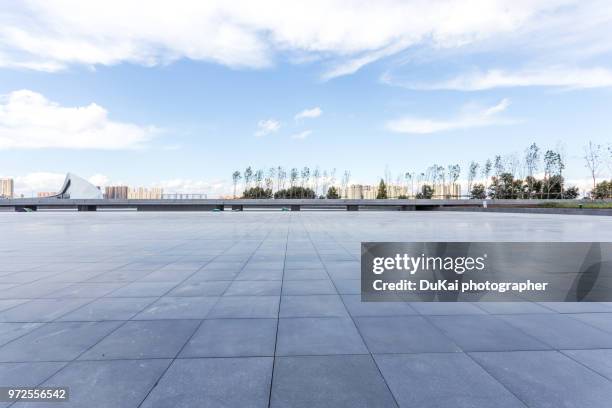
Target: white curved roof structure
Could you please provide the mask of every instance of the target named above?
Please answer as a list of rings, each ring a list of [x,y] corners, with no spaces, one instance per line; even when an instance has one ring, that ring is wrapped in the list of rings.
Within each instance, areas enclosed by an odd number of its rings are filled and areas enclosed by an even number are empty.
[[[60,198],[81,199],[102,199],[103,195],[99,188],[82,178],[71,173],[67,173],[64,183],[58,194],[54,197]]]

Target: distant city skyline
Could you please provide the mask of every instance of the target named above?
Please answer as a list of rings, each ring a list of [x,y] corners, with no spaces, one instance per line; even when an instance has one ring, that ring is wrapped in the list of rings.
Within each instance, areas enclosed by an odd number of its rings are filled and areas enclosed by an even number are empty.
[[[592,183],[582,157],[588,139],[607,147],[612,141],[612,10],[606,1],[553,0],[548,2],[489,1],[485,3],[451,0],[442,3],[402,1],[375,2],[352,7],[350,2],[328,1],[302,3],[198,2],[147,7],[145,3],[88,2],[87,8],[70,1],[55,4],[39,1],[4,4],[0,24],[0,177],[14,177],[16,194],[30,196],[60,188],[66,172],[74,172],[100,186],[121,184],[161,189],[170,193],[204,193],[211,197],[233,194],[232,172],[250,167],[266,169],[273,166],[349,170],[355,184],[373,184],[387,173],[422,172],[431,165],[461,164],[464,176],[471,159],[481,163],[498,155],[520,155],[534,141],[543,149],[564,150],[568,183],[586,189]],[[603,164],[600,177],[610,177],[610,168]]]

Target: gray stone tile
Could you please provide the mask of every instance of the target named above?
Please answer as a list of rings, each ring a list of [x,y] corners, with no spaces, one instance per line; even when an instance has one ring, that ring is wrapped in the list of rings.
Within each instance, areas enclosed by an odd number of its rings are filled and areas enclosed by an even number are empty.
[[[335,295],[338,294],[331,280],[327,279],[322,279],[320,280],[303,280],[283,281],[282,295]]]
[[[425,315],[462,315],[485,314],[487,313],[473,304],[462,302],[410,302],[411,306],[420,314]]]
[[[67,364],[63,362],[25,362],[21,363],[0,363],[0,383],[3,386],[36,386],[50,377]]]
[[[352,279],[348,280],[345,279],[341,280],[334,279],[334,283],[337,289],[338,293],[343,295],[346,294],[361,294],[361,281],[356,279]]]
[[[237,281],[255,281],[259,280],[264,281],[280,281],[283,276],[283,269],[251,269],[249,270],[244,270],[239,273],[236,278]]]
[[[612,313],[586,313],[584,314],[572,314],[571,317],[592,326],[612,334]]]
[[[542,306],[553,310],[560,313],[612,313],[612,307],[608,304],[604,303],[592,302],[544,302],[539,304]]]
[[[0,312],[14,307],[20,304],[22,304],[28,301],[28,299],[0,299]],[[0,288],[0,291],[3,291],[5,289]]]
[[[376,355],[375,359],[390,389],[401,407],[437,408],[441,407],[464,408],[487,408],[491,407],[504,408],[521,408],[525,405],[471,359],[463,353],[426,353],[422,354]]]
[[[239,272],[239,270],[231,270],[219,269],[215,270],[211,269],[212,270],[201,270],[192,275],[187,281],[191,282],[192,281],[196,282],[205,281],[230,281],[235,279]]]
[[[370,355],[361,356],[317,356],[277,357],[275,361],[274,378],[272,389],[270,406],[274,408],[281,408],[290,407],[294,408],[349,407],[354,408],[377,407],[396,407],[394,400]]]
[[[361,302],[361,295],[342,295],[343,300],[348,311],[351,316],[392,316],[415,315],[416,311],[406,302]]]
[[[195,273],[195,270],[192,271],[188,270],[169,270],[162,268],[162,269],[155,271],[144,276],[137,281],[142,282],[178,282],[182,281],[186,279]]]
[[[352,320],[347,318],[324,317],[326,318],[283,318],[279,319],[278,342],[276,350],[276,355],[319,355],[342,354],[369,354]]]
[[[358,328],[371,353],[412,353],[435,352],[456,352],[461,350],[437,328],[420,316],[400,316],[396,317],[359,317],[354,319]]]
[[[210,318],[278,318],[279,296],[231,296],[229,297],[221,297],[208,316]]]
[[[71,285],[71,283],[61,283],[39,282],[41,281],[20,285],[10,288],[10,290],[0,292],[0,299],[34,299],[39,298],[47,294],[64,288]]]
[[[109,294],[108,297],[155,297],[162,296],[168,292],[179,283],[177,282],[133,282]]]
[[[220,296],[225,292],[231,283],[231,281],[206,281],[198,282],[193,281],[189,282],[186,282],[176,287],[168,293],[168,296],[172,296],[177,297],[181,296],[190,297],[197,297]]]
[[[143,310],[132,319],[136,320],[169,319],[203,319],[208,315],[218,299],[218,297],[163,297]]]
[[[79,357],[82,360],[127,359],[174,358],[193,334],[201,321],[195,320],[160,320],[156,321],[129,321],[120,327]]]
[[[156,386],[143,403],[140,408],[164,408],[168,407],[179,408],[212,408],[225,407],[229,408],[258,407],[264,408],[268,406],[269,393],[272,371],[272,357],[246,357],[244,358],[212,358],[175,360]]]
[[[125,285],[125,283],[77,283],[65,288],[50,293],[42,297],[45,298],[58,298],[62,299],[71,298],[96,298],[104,296]]]
[[[3,345],[41,326],[44,323],[0,323],[0,345]]]
[[[532,302],[480,302],[475,305],[490,314],[532,314],[555,313],[555,312],[536,303]]]
[[[517,328],[494,316],[463,315],[459,316],[432,316],[428,319],[464,351],[501,351],[524,350],[539,350],[550,349],[551,347],[526,334]]]
[[[65,314],[70,312],[93,300],[94,299],[37,299],[17,306],[0,313],[0,322],[47,322],[58,318]]]
[[[85,305],[57,319],[57,321],[95,321],[118,320],[128,320],[144,309],[148,305],[155,301],[158,298],[146,298],[101,298]]]
[[[612,333],[608,333],[588,325],[567,315],[553,314],[548,314],[544,315],[499,316],[505,321],[518,328],[527,334],[557,349],[578,349],[601,348],[612,348]]]
[[[121,269],[98,274],[95,276],[88,280],[88,282],[123,282],[127,283],[136,281],[151,273],[151,271],[144,270],[140,271],[125,269]]]
[[[281,292],[281,281],[263,281],[265,280],[257,281],[239,281],[237,280],[232,283],[224,294],[224,296],[279,296]]]
[[[64,322],[60,323],[48,323],[5,345],[0,348],[0,361],[7,362],[50,361],[69,361],[74,359],[99,341],[118,326],[119,322]]]
[[[156,360],[120,361],[80,361],[71,363],[42,385],[48,387],[70,385],[70,396],[69,401],[62,403],[20,403],[13,406],[17,407],[37,407],[41,406],[53,408],[59,405],[63,407],[129,408],[137,407],[165,370],[170,360]]]
[[[280,317],[346,317],[348,314],[339,295],[311,295],[307,296],[281,296]]]
[[[530,407],[537,408],[561,407],[568,408],[604,408],[609,407],[612,396],[612,382],[556,351],[521,351],[517,352],[495,352],[469,353],[475,360],[515,395]]]
[[[330,279],[325,269],[289,269],[289,268],[285,270],[283,279],[284,281],[297,280],[313,280]]]
[[[262,319],[252,318],[250,319],[219,319],[205,320],[197,331],[184,348],[179,357],[183,358],[192,357],[226,357],[249,356],[273,356],[275,348],[277,324],[277,319]]]
[[[593,370],[612,381],[612,349],[600,349],[598,350],[562,350],[561,352],[566,355]]]

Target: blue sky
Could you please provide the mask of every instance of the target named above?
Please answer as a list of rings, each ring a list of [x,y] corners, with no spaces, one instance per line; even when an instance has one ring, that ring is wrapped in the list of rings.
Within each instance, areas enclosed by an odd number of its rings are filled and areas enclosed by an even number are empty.
[[[436,3],[416,1],[363,3],[340,1],[298,3],[263,1],[257,9],[248,2],[202,4],[186,2],[123,6],[121,2],[87,2],[59,1],[52,7],[42,2],[14,3],[0,12],[0,175],[17,178],[17,190],[27,195],[37,190],[53,190],[68,170],[101,184],[161,185],[168,191],[203,192],[213,196],[230,192],[232,172],[250,165],[258,169],[273,166],[350,170],[353,182],[373,182],[386,173],[421,172],[434,163],[445,165],[459,163],[464,170],[471,159],[481,163],[497,154],[521,156],[532,141],[545,148],[560,148],[565,152],[568,178],[581,186],[589,176],[582,159],[584,143],[590,139],[605,146],[612,141],[612,40],[612,7],[604,1],[465,1],[446,1]],[[602,164],[601,177],[609,175],[609,168]]]

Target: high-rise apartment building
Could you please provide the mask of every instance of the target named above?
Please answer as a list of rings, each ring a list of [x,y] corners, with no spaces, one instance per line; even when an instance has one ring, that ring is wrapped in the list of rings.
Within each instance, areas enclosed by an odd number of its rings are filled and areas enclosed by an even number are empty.
[[[460,198],[461,194],[461,185],[457,183],[447,183],[445,184],[435,184],[433,187],[433,199],[456,199]]]
[[[14,196],[14,180],[11,178],[1,178],[0,181],[0,198],[13,198]]]
[[[104,197],[108,199],[127,199],[128,197],[128,190],[129,190],[128,186],[106,186],[105,188],[105,192]]]
[[[128,199],[161,199],[163,194],[163,189],[155,187],[151,188],[138,187],[134,188],[130,188],[128,191],[127,196]]]

